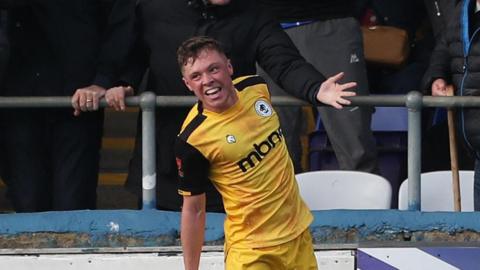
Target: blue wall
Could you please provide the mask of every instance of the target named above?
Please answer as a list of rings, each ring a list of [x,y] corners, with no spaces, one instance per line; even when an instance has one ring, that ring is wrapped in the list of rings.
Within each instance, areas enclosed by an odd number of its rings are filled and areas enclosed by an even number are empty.
[[[180,213],[153,210],[141,211],[130,210],[98,211],[77,211],[22,214],[6,214],[0,215],[0,248],[45,248],[141,246],[165,246],[178,245],[180,218]],[[313,211],[315,219],[311,226],[312,234],[317,244],[340,243],[358,243],[376,241],[408,241],[431,242],[437,241],[458,243],[474,242],[480,240],[480,213],[468,212],[455,213],[449,212],[423,212],[388,210],[328,210],[326,211]],[[224,214],[207,214],[206,241],[211,244],[220,244],[223,240],[223,224]]]

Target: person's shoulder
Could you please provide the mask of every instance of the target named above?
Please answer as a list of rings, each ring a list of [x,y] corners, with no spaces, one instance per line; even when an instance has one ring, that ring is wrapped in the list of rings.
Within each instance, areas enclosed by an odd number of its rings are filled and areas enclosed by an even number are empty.
[[[257,75],[251,75],[249,76],[245,76],[239,77],[234,80],[233,81],[235,87],[238,91],[242,91],[249,87],[257,85],[265,84],[266,86],[266,82],[261,76]]]
[[[261,96],[269,100],[271,96],[266,82],[261,76],[255,75],[251,75],[253,76],[248,76],[240,77],[234,80],[234,85],[238,92],[243,94],[240,96],[257,97]]]
[[[188,114],[184,121],[180,132],[178,135],[179,138],[183,140],[187,141],[192,132],[199,127],[202,122],[206,119],[205,115],[201,112],[203,112],[203,108],[201,104],[202,103],[196,103],[192,108]]]

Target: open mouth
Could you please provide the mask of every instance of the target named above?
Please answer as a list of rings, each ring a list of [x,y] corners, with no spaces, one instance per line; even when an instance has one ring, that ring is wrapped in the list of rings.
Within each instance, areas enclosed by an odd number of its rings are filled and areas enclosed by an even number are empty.
[[[221,88],[219,87],[213,87],[215,88],[211,88],[205,91],[205,95],[207,96],[214,95],[221,91]]]

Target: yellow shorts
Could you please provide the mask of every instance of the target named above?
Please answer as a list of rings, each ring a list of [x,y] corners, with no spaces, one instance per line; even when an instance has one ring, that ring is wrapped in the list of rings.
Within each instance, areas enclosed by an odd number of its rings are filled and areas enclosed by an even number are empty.
[[[313,248],[312,240],[309,229],[308,229],[296,238],[286,243],[276,246],[263,248],[243,249],[231,247],[226,252],[226,265],[225,269],[230,270],[313,270],[317,270],[317,264]]]

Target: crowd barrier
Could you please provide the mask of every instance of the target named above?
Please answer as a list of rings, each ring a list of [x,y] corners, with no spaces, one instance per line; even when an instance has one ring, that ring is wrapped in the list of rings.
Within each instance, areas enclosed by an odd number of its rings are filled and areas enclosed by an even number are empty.
[[[181,256],[179,242],[180,214],[175,212],[156,210],[155,191],[155,107],[190,106],[196,101],[195,97],[156,96],[149,91],[137,96],[127,98],[126,105],[140,107],[142,113],[143,147],[143,210],[90,210],[31,213],[16,213],[0,215],[0,264],[2,259],[19,261],[31,257],[18,255],[32,254],[36,256],[43,254],[55,256],[59,254],[72,253],[80,255],[110,254],[114,252],[128,256],[133,253],[144,253],[158,252],[158,264],[163,266],[172,255]],[[316,251],[325,254],[331,251],[351,253],[348,260],[348,267],[327,269],[355,269],[355,264],[360,269],[384,269],[379,267],[368,268],[364,266],[372,261],[389,260],[382,257],[375,257],[382,247],[393,247],[416,253],[425,252],[418,248],[427,246],[444,247],[464,248],[477,247],[480,240],[480,212],[420,212],[421,126],[421,115],[423,107],[480,107],[480,97],[439,97],[423,96],[417,92],[411,92],[406,95],[379,95],[350,97],[353,106],[407,107],[408,113],[408,179],[408,211],[391,209],[385,210],[345,210],[341,209],[312,211],[314,220],[310,227]],[[71,107],[70,97],[0,97],[0,109],[17,108],[34,108]],[[223,230],[224,214],[207,213],[207,223],[205,229],[205,251],[221,252],[224,237]],[[273,97],[272,102],[277,105],[288,106],[308,105],[307,103],[291,97]],[[69,265],[79,263],[94,265],[97,259],[87,255],[88,260],[68,261]],[[384,257],[392,259],[396,250],[387,249]],[[332,261],[337,264],[343,260],[337,253]],[[176,257],[178,267],[173,269],[182,269],[181,260]],[[224,262],[220,253],[216,262]],[[425,266],[425,260],[419,260],[418,265]],[[108,258],[108,262],[123,262],[123,260],[112,260]],[[106,103],[103,99],[99,104],[105,108]],[[411,253],[400,258],[401,262],[409,261],[403,258]],[[444,269],[427,267],[418,269]],[[48,262],[48,269],[54,269]],[[472,255],[471,259],[479,258]],[[204,269],[218,269],[212,267]]]
[[[381,95],[359,96],[347,98],[352,102],[351,106],[407,107],[408,111],[408,177],[409,181],[408,192],[408,210],[420,210],[421,199],[420,194],[421,152],[421,112],[423,107],[480,107],[480,97],[440,97],[424,96],[415,90],[405,95]],[[190,106],[196,102],[196,98],[192,96],[156,96],[151,92],[144,92],[139,96],[126,98],[126,106],[139,106],[142,112],[143,160],[143,209],[155,209],[156,204],[155,191],[156,182],[155,163],[155,111],[155,107],[169,107]],[[0,108],[38,108],[71,107],[70,97],[0,97]],[[308,105],[308,103],[292,97],[282,96],[273,96],[272,101],[275,105],[286,106]],[[102,99],[99,106],[106,107],[106,102]]]

